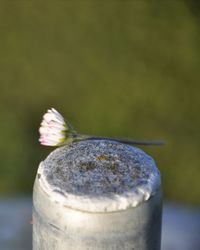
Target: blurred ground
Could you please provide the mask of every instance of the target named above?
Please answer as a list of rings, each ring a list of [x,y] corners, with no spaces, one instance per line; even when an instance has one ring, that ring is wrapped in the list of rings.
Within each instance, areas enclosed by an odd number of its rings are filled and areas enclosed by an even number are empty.
[[[200,250],[200,210],[196,208],[182,205],[178,204],[167,203],[164,205],[163,216],[162,239],[162,246],[161,250]]]
[[[167,203],[164,205],[163,216],[162,239],[162,250],[200,250],[200,210],[191,207],[187,207],[180,205]],[[9,198],[5,199],[0,199],[0,222],[1,220],[0,229],[0,249],[7,250],[31,250],[32,225],[30,224],[31,220],[31,210],[32,204],[30,198]]]
[[[16,198],[0,198],[0,222],[1,220],[0,227],[0,249],[5,250],[32,250],[32,227],[31,223],[32,217],[31,212],[32,214],[32,203],[30,198]]]

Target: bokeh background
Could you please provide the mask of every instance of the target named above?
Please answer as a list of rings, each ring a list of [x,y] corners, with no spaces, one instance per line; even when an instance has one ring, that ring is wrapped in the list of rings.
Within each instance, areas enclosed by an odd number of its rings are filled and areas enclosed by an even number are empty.
[[[199,113],[200,101],[200,67],[200,6],[199,1],[188,0],[162,1],[135,0],[131,1],[48,1],[48,3],[14,0],[16,1],[1,1],[0,6],[0,151],[0,195],[31,194],[35,176],[39,162],[44,159],[52,149],[40,146],[38,142],[38,128],[43,114],[48,108],[53,107],[57,109],[74,125],[75,129],[86,134],[139,139],[164,139],[167,144],[163,147],[143,147],[143,149],[154,157],[161,172],[165,199],[173,201],[200,205],[200,117]]]

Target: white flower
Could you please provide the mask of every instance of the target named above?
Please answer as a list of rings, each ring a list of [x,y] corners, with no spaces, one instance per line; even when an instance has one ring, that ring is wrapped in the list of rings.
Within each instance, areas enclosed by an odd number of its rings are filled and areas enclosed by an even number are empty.
[[[51,146],[57,146],[61,145],[65,142],[66,138],[66,134],[68,130],[68,128],[66,124],[64,119],[60,113],[53,108],[46,111],[48,112],[44,114],[43,119],[41,123],[41,125],[39,129],[40,136],[39,141],[42,145]]]

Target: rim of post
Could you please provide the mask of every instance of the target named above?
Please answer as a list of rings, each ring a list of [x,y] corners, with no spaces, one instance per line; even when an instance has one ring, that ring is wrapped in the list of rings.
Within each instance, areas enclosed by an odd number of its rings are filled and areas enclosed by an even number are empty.
[[[144,202],[154,195],[161,185],[160,174],[153,159],[143,151],[138,148],[112,141],[106,140],[87,140],[70,144],[59,148],[53,151],[40,165],[38,171],[38,180],[42,189],[51,196],[49,198],[67,207],[78,210],[90,212],[113,212],[128,209],[126,208],[135,207]],[[87,180],[88,190],[76,187],[84,184],[81,180],[84,173]],[[118,185],[116,180],[109,179],[109,174],[112,175],[114,170],[114,177],[123,179],[118,181]],[[108,177],[106,185],[109,191],[105,191],[105,186],[101,185],[99,179],[103,182]],[[71,176],[67,173],[71,171]],[[102,170],[98,172],[98,168]]]

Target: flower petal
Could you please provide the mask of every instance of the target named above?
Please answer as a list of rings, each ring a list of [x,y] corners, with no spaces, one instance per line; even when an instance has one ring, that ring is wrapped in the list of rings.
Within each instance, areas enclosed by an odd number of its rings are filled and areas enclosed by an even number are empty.
[[[57,146],[61,144],[65,141],[66,137],[66,133],[68,129],[63,117],[62,116],[59,112],[52,108],[53,109],[49,109],[43,116],[43,119],[41,123],[41,125],[39,129],[40,136],[39,140],[42,145],[51,146]]]

